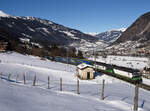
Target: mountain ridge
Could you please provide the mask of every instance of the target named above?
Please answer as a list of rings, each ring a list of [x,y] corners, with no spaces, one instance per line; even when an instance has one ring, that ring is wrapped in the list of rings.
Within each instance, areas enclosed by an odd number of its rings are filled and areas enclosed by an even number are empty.
[[[56,23],[49,20],[39,18],[35,17],[14,16],[11,16],[1,11],[2,13],[0,17],[0,24],[1,24],[0,28],[0,32],[8,32],[8,31],[14,34],[16,38],[20,38],[22,39],[26,38],[30,40],[32,42],[34,42],[42,44],[47,44],[45,45],[51,44],[68,45],[72,43],[73,42],[79,42],[83,40],[87,41],[88,42],[94,42],[98,40],[98,38],[96,37],[91,36],[82,32],[78,30],[67,27]],[[6,34],[0,33],[0,35],[4,36],[8,35]]]
[[[121,28],[119,29],[114,29],[103,32],[96,34],[95,36],[99,38],[99,39],[104,41],[105,43],[110,44],[112,43],[120,37],[122,33],[127,29],[125,28]]]
[[[138,17],[127,29],[116,41],[111,44],[108,49],[111,51],[112,50],[118,50],[115,52],[119,52],[119,54],[127,53],[131,55],[149,55],[150,53],[150,12],[148,12]]]
[[[139,40],[139,42],[144,42],[148,40],[150,40],[150,35],[149,37],[150,33],[150,12],[148,12],[144,14],[139,17],[122,35],[116,42],[116,43],[119,42],[121,43],[128,40],[134,41]]]

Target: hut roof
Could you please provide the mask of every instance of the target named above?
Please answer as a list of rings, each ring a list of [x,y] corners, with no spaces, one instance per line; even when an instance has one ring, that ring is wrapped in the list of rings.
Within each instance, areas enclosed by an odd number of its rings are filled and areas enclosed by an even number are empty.
[[[85,67],[89,67],[93,68],[93,66],[83,63],[81,65],[80,63],[77,67],[77,68],[82,69],[87,68]]]

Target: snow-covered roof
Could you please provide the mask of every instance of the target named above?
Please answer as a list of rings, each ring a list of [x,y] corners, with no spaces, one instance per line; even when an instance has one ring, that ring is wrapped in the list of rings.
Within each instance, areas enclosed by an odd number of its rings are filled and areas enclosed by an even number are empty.
[[[77,68],[82,69],[87,68],[85,67],[89,67],[93,68],[93,66],[83,63],[81,65],[80,63],[77,67]]]

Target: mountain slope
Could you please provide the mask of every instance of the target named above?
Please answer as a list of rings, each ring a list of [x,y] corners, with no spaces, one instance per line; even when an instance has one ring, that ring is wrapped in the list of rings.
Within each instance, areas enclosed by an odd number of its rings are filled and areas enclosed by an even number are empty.
[[[99,38],[91,36],[87,34],[82,33],[81,31],[69,28],[59,24],[55,23],[51,21],[34,17],[25,17],[11,16],[1,11],[0,12],[0,38],[4,38],[9,40],[12,39],[16,39],[22,42],[23,40],[27,40],[28,42],[35,43],[42,45],[49,45],[53,44],[64,45],[68,45],[74,42],[80,43],[83,40],[87,42],[91,42],[93,43],[99,40],[97,39]]]
[[[96,35],[100,40],[102,40],[107,43],[110,44],[117,40],[122,34],[125,30],[125,28],[121,28],[123,29],[113,30],[112,30],[104,32],[101,33]]]
[[[117,44],[126,44],[127,48],[130,44],[130,46],[135,48],[136,47],[146,47],[150,46],[149,42],[150,44],[150,12],[149,12],[147,13],[146,13],[138,18],[123,34],[116,40],[114,44],[116,45]]]
[[[0,17],[9,17],[11,16],[7,14],[0,10]]]

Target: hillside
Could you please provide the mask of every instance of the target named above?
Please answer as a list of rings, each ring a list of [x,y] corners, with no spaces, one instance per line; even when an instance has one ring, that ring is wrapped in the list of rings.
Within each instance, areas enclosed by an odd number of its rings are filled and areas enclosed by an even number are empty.
[[[116,41],[116,43],[120,43],[128,41],[136,41],[140,43],[145,43],[145,45],[148,45],[146,42],[150,40],[150,12],[149,12],[147,13],[146,13],[138,18],[125,32],[126,33],[123,33],[121,37]]]
[[[141,16],[128,28],[127,29],[118,39],[114,42],[112,47],[115,49],[121,49],[119,50],[123,49],[121,50],[125,49],[123,50],[139,49],[144,48],[145,50],[149,50],[150,48],[150,43],[149,45],[150,41],[150,12],[146,13]]]
[[[35,17],[29,17],[13,16],[0,11],[0,40],[6,39],[6,40],[12,44],[16,44],[18,46],[17,44],[29,44],[34,45],[40,47],[50,47],[55,44],[61,47],[68,46],[66,47],[71,46],[79,48],[83,46],[84,44],[86,48],[86,44],[94,45],[96,42],[100,42],[97,37],[86,34],[78,30],[70,28],[64,26],[51,21]],[[75,44],[76,46],[72,45]]]
[[[116,41],[122,34],[126,29],[127,28],[121,28],[123,29],[113,30],[112,30],[100,33],[96,35],[100,40],[102,40],[108,44],[110,44]]]
[[[3,75],[1,80],[0,78],[0,90],[1,88],[0,95],[0,109],[3,111],[20,111],[34,110],[38,111],[45,110],[60,111],[64,110],[75,111],[79,110],[82,111],[88,110],[93,111],[104,111],[102,110],[108,111],[112,110],[117,111],[132,111],[133,107],[134,95],[134,86],[130,85],[129,84],[114,78],[103,75],[98,76],[96,79],[90,81],[86,80],[80,80],[80,95],[76,94],[76,85],[77,79],[74,74],[75,74],[76,68],[75,66],[54,62],[47,60],[43,61],[38,57],[31,56],[27,56],[16,53],[0,53],[0,71]],[[139,93],[139,106],[138,111],[149,111],[150,95],[147,91],[140,89]],[[100,99],[101,91],[101,84],[103,79],[105,79],[105,99],[103,100]],[[62,76],[63,84],[63,91],[59,91],[59,80]],[[34,77],[35,73],[37,78],[36,86],[32,86],[33,77]],[[47,77],[50,76],[50,89],[47,89]],[[26,76],[26,84],[23,83],[23,72]],[[18,73],[19,76],[17,84],[14,82]],[[8,80],[8,74],[11,74],[9,82]]]

